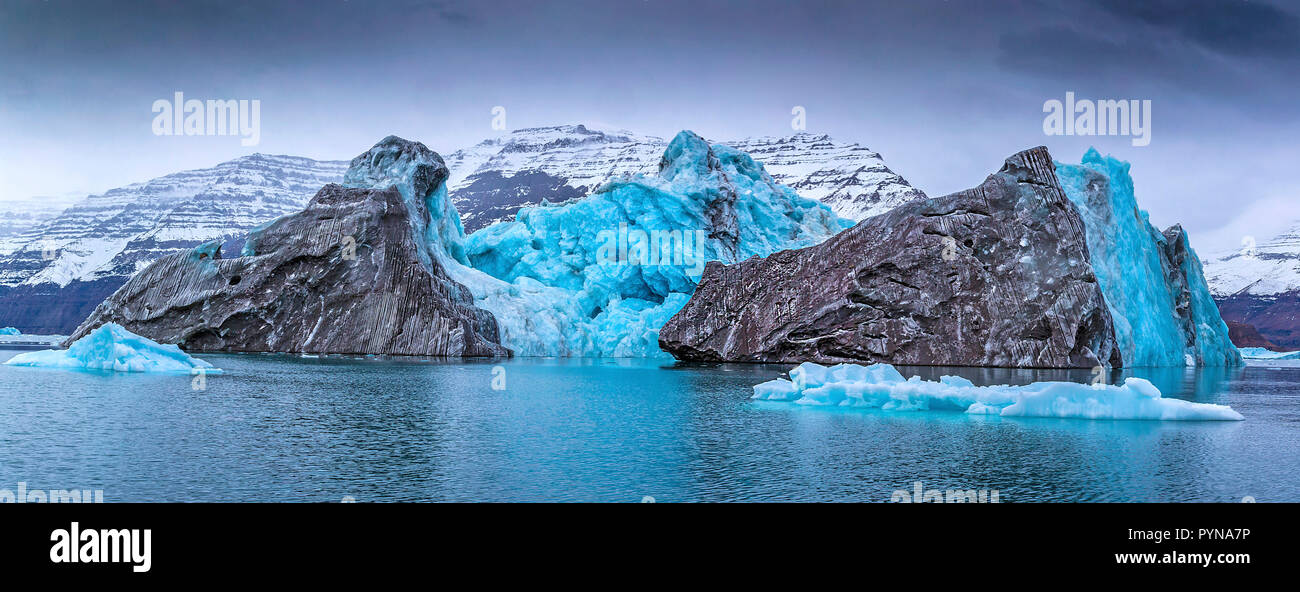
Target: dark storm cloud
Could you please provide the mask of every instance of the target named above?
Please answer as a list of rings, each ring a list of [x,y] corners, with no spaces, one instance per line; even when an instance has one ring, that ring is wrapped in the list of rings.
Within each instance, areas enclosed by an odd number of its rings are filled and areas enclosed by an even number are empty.
[[[1300,76],[1300,17],[1273,5],[1247,2],[1162,0],[1154,2],[1134,2],[1122,0],[1095,0],[1090,4],[1060,6],[1056,19],[1008,29],[999,36],[997,63],[1004,69],[1055,83],[1083,84],[1087,88],[1074,88],[1097,95],[1121,92],[1148,96],[1176,92],[1166,98],[1172,103],[1197,97],[1254,118],[1269,119],[1292,112],[1294,80]]]
[[[1181,36],[1190,42],[1219,53],[1240,56],[1269,56],[1295,60],[1300,54],[1300,18],[1277,7],[1263,2],[1212,0],[1150,0],[1139,2],[1128,0],[1095,0],[1098,6],[1122,19],[1129,19]]]
[[[567,123],[600,124],[663,137],[688,128],[714,139],[791,134],[791,107],[807,107],[808,130],[878,149],[895,170],[934,196],[971,186],[1014,150],[1045,143],[1063,160],[1076,160],[1090,145],[1132,161],[1143,205],[1168,222],[1184,221],[1191,230],[1223,224],[1222,195],[1239,202],[1295,196],[1289,170],[1297,159],[1295,81],[1300,78],[1298,7],[1274,2],[1071,0],[843,0],[261,0],[0,0],[0,145],[0,200],[88,187],[101,190],[258,151],[346,160],[388,134],[404,135],[445,153],[502,133],[489,127],[494,106],[509,107],[509,129]],[[245,149],[226,138],[158,137],[149,132],[153,101],[178,91],[191,98],[257,98],[263,104],[262,144]],[[1154,143],[1135,149],[1126,138],[1044,136],[1041,106],[1068,91],[1095,98],[1140,98],[1154,101]],[[1242,174],[1246,170],[1288,171],[1284,174]]]

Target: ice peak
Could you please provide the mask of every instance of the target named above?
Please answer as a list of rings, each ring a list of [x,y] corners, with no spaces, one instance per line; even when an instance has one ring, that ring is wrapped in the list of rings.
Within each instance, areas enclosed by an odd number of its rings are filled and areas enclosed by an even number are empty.
[[[1127,174],[1131,168],[1131,163],[1116,158],[1110,155],[1102,156],[1100,152],[1094,147],[1090,147],[1085,153],[1081,160],[1081,164],[1103,166],[1113,171]]]
[[[376,144],[369,150],[353,159],[344,177],[344,185],[350,187],[376,189],[396,188],[411,211],[411,227],[422,243],[431,248],[428,254],[438,257],[444,252],[459,262],[466,262],[463,248],[464,230],[458,213],[448,198],[445,183],[449,175],[449,170],[441,156],[421,143],[390,135]]]
[[[421,143],[390,135],[374,145],[371,149],[353,159],[344,177],[344,185],[356,187],[382,189],[396,185],[407,199],[422,198],[438,188],[447,177],[448,170],[441,156]]]
[[[708,142],[700,136],[689,130],[684,130],[676,135],[665,151],[660,161],[659,168],[659,175],[666,179],[671,180],[684,171],[693,171],[695,177],[703,177],[712,169],[716,169],[719,165]]]

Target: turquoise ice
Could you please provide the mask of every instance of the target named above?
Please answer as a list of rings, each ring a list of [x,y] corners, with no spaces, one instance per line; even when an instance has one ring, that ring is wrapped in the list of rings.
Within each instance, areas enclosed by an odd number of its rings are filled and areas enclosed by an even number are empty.
[[[666,148],[658,175],[640,175],[612,181],[585,198],[558,205],[544,205],[520,210],[515,221],[493,225],[467,237],[463,245],[471,267],[448,265],[449,274],[472,291],[477,305],[492,312],[501,330],[501,343],[519,355],[615,357],[668,356],[658,348],[658,331],[690,298],[706,261],[731,262],[817,244],[853,223],[835,216],[828,207],[779,184],[749,155],[722,145],[710,145],[698,135],[684,130]]]
[[[842,364],[831,367],[806,362],[789,371],[790,380],[776,379],[753,386],[753,399],[790,402],[801,405],[873,408],[888,411],[955,411],[970,414],[1010,417],[1044,417],[1122,420],[1243,420],[1243,416],[1228,406],[1164,398],[1158,388],[1143,378],[1130,377],[1122,385],[1084,384],[1069,382],[1037,382],[1022,386],[976,386],[964,377],[944,376],[937,381],[925,381],[916,376],[906,380],[893,366],[886,364],[861,365]]]
[[[44,350],[20,354],[8,360],[6,365],[88,370],[102,370],[122,372],[185,374],[219,374],[221,370],[202,360],[197,359],[180,350],[176,345],[162,344],[135,334],[114,323],[108,323],[97,328],[70,345],[66,350]]]
[[[1066,194],[1081,214],[1086,231],[1086,240],[1098,282],[1111,311],[1117,340],[1126,366],[1238,365],[1242,362],[1206,285],[1199,260],[1188,244],[1182,244],[1188,254],[1180,269],[1170,270],[1168,239],[1151,225],[1146,212],[1137,207],[1129,163],[1101,155],[1093,148],[1084,155],[1081,166],[1056,162],[1057,176]],[[1188,296],[1185,306],[1189,325],[1185,327],[1180,320],[1178,295],[1167,279],[1171,275],[1180,275],[1186,280]],[[1187,241],[1185,232],[1177,240]]]

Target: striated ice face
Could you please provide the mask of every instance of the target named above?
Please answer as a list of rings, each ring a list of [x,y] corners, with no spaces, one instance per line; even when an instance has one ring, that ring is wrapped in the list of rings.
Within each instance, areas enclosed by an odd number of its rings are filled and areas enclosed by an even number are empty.
[[[926,381],[916,377],[905,379],[893,366],[886,364],[861,365],[845,364],[828,367],[809,362],[790,370],[791,380],[777,379],[754,386],[752,399],[791,402],[801,405],[874,408],[889,411],[958,411],[970,414],[1010,417],[1047,417],[1112,420],[1243,420],[1244,416],[1227,406],[1164,398],[1158,388],[1145,379],[1130,377],[1120,386],[1100,384],[1092,385],[1069,382],[1039,382],[1022,386],[977,386],[962,377],[944,376],[938,381]]]
[[[1240,364],[1240,359],[1208,290],[1199,261],[1188,245],[1182,245],[1189,255],[1179,268],[1173,269],[1168,253],[1173,245],[1149,223],[1147,213],[1137,207],[1129,163],[1101,155],[1093,148],[1085,154],[1080,165],[1056,163],[1056,174],[1065,193],[1078,210],[1084,223],[1088,248],[1097,279],[1112,314],[1116,337],[1126,366],[1185,366],[1189,361],[1205,365]],[[1180,314],[1178,303],[1184,287],[1171,282],[1180,278],[1185,284],[1189,301],[1185,311]],[[1178,240],[1187,241],[1184,233]],[[1188,319],[1186,327],[1180,317]]]

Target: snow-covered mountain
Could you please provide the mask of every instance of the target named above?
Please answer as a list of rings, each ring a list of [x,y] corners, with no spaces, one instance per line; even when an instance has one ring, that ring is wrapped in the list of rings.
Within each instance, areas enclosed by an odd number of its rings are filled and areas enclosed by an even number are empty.
[[[837,142],[826,135],[801,133],[781,138],[762,137],[722,143],[747,153],[763,164],[776,181],[790,187],[802,196],[818,200],[830,206],[837,215],[857,221],[883,213],[906,202],[926,198],[925,194],[886,166],[880,154],[860,145]]]
[[[1203,262],[1206,280],[1225,320],[1252,326],[1266,339],[1279,346],[1286,348],[1300,348],[1300,220],[1289,228],[1276,236],[1261,243],[1253,244],[1249,240],[1240,248],[1208,258]]]
[[[1249,294],[1259,296],[1269,296],[1300,289],[1300,220],[1282,233],[1262,243],[1254,244],[1245,244],[1240,248],[1214,256],[1204,262],[1206,278],[1212,292],[1217,297],[1226,297],[1238,294]]]
[[[140,269],[162,255],[208,240],[241,235],[261,222],[302,209],[307,200],[326,183],[341,181],[347,161],[318,161],[301,157],[254,154],[225,162],[211,168],[184,171],[91,196],[27,231],[19,241],[20,245],[0,261],[0,323],[23,328],[25,332],[67,332],[67,325],[78,323],[95,304]]]
[[[34,285],[49,282],[63,286],[74,280],[88,281],[108,276],[129,275],[165,252],[190,246],[201,241],[240,233],[269,219],[300,210],[311,195],[326,183],[340,181],[348,163],[341,161],[317,161],[300,157],[253,154],[208,168],[180,172],[85,198],[25,237],[26,243],[0,262],[0,286]]]
[[[349,162],[254,154],[202,169],[181,172],[91,196],[57,214],[18,223],[7,240],[0,232],[0,274],[0,326],[13,325],[27,332],[68,333],[102,300],[139,270],[163,255],[210,240],[239,237],[261,222],[299,211],[324,184],[341,181]],[[667,140],[620,131],[596,130],[580,124],[517,130],[443,156],[450,170],[449,195],[468,233],[513,218],[520,207],[541,201],[560,202],[588,195],[604,183],[630,174],[657,173]],[[881,213],[924,195],[886,167],[878,154],[858,145],[837,142],[824,135],[801,133],[785,138],[764,137],[718,142],[752,154],[777,181],[830,206],[837,215],[856,220]]]
[[[55,218],[67,207],[77,200],[68,196],[40,196],[27,199],[0,201],[0,258],[9,255],[29,241],[29,236],[38,231],[42,225]]]
[[[555,202],[585,196],[603,183],[624,175],[655,173],[668,142],[658,137],[637,135],[630,132],[596,130],[580,124],[517,130],[445,156],[452,175],[447,187],[468,233],[511,218],[521,206],[535,204],[541,199]],[[904,202],[926,197],[885,165],[879,154],[859,145],[837,142],[824,135],[800,133],[785,138],[761,137],[717,142],[748,153],[761,163],[777,182],[795,189],[800,195],[824,202],[839,216],[857,220],[883,213]]]

